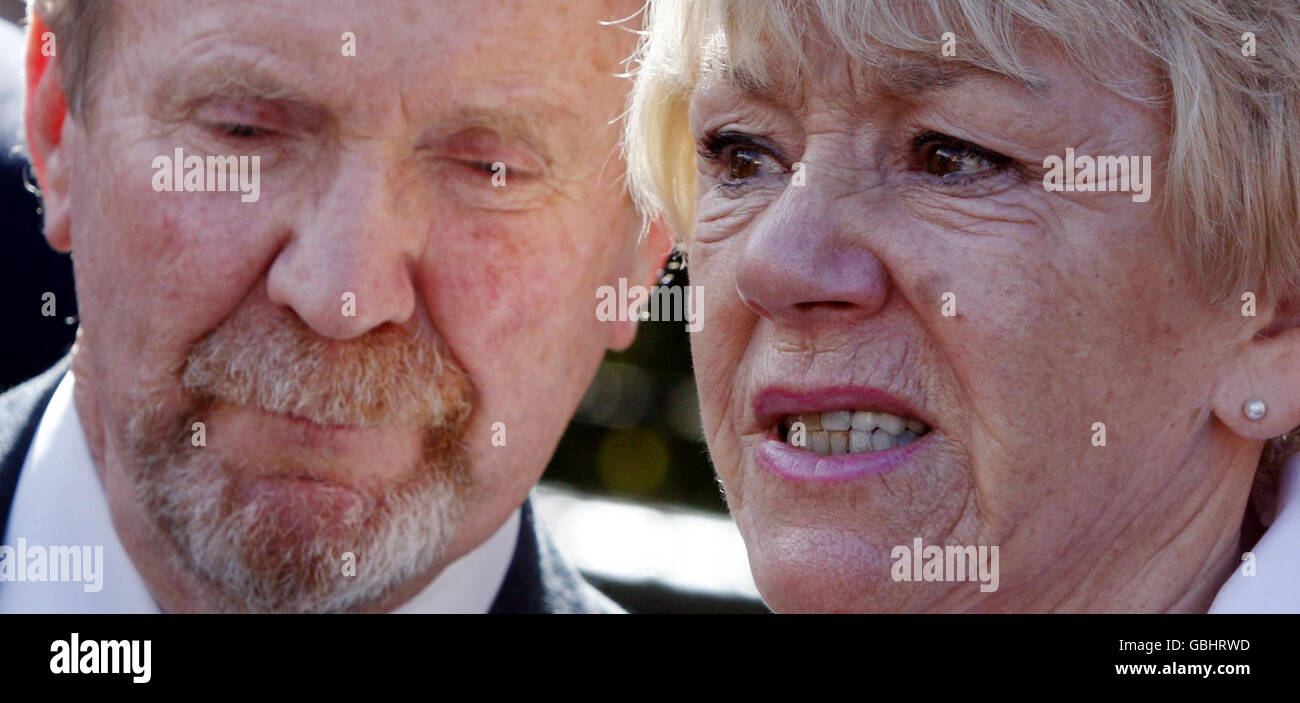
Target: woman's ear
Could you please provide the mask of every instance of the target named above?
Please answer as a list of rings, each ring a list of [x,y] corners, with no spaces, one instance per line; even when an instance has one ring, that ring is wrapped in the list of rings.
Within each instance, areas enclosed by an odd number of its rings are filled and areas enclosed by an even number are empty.
[[[1279,436],[1300,425],[1300,303],[1300,299],[1270,308],[1258,318],[1264,322],[1250,326],[1251,338],[1241,340],[1235,356],[1226,363],[1212,398],[1214,413],[1228,428],[1241,437],[1254,440],[1264,440]]]
[[[659,281],[659,272],[664,268],[674,243],[662,218],[656,218],[649,221],[645,234],[637,242],[634,264],[635,268],[633,277],[629,281],[629,285],[636,284],[651,290]],[[635,339],[638,320],[631,319],[616,321],[609,347],[616,351],[626,350]]]
[[[41,196],[45,235],[51,246],[58,251],[67,252],[71,250],[68,192],[67,156],[64,150],[64,129],[69,113],[67,98],[61,82],[57,54],[57,41],[39,16],[32,12],[26,41],[24,125],[28,155],[34,169]]]

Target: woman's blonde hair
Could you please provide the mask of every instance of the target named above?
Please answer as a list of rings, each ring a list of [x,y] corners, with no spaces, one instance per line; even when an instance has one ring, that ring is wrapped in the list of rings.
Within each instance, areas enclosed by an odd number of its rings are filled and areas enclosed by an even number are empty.
[[[803,70],[804,44],[815,30],[856,61],[872,63],[879,47],[940,57],[945,32],[952,32],[960,47],[954,59],[1033,85],[1038,81],[1018,46],[1030,34],[1055,42],[1073,64],[1087,76],[1125,96],[1156,107],[1170,120],[1165,186],[1158,202],[1178,251],[1212,303],[1223,303],[1250,291],[1261,299],[1296,301],[1300,287],[1300,1],[1223,0],[650,0],[635,63],[636,82],[630,98],[624,144],[631,194],[646,218],[662,218],[679,239],[690,239],[695,193],[695,149],[688,123],[690,94],[706,72],[730,72],[762,85],[771,79],[769,65],[784,62],[787,69]],[[1279,463],[1296,441],[1284,437],[1264,451],[1252,503],[1271,504]],[[1132,54],[1144,59],[1164,90],[1146,95],[1116,61]]]

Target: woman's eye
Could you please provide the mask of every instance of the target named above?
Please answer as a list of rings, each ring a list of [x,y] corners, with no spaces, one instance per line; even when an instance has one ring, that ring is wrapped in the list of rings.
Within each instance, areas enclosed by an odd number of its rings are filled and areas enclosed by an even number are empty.
[[[461,162],[463,166],[478,175],[487,176],[490,184],[497,187],[501,187],[513,182],[533,179],[536,175],[535,173],[517,168],[501,161],[465,160]]]
[[[916,148],[922,170],[929,174],[942,179],[949,179],[962,176],[974,176],[1001,169],[1009,162],[1008,158],[966,142],[945,136],[929,134],[918,138]]]
[[[728,162],[730,178],[735,181],[747,180],[756,177],[759,173],[763,156],[757,149],[739,148],[732,151]]]
[[[774,147],[767,146],[756,137],[731,132],[716,134],[710,133],[701,140],[698,149],[700,156],[712,164],[713,175],[718,181],[718,186],[733,190],[759,180],[768,175],[783,173],[786,169]]]

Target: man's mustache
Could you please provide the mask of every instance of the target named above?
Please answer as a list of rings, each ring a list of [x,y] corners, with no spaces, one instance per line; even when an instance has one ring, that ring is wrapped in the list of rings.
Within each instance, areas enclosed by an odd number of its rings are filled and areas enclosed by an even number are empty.
[[[444,341],[430,325],[414,324],[406,326],[387,324],[353,340],[339,341],[319,336],[291,311],[272,305],[244,305],[197,343],[188,356],[181,376],[184,389],[200,398],[302,418],[323,425],[358,426],[393,425],[421,427],[456,427],[466,421],[474,404],[474,390],[469,375],[457,362]]]

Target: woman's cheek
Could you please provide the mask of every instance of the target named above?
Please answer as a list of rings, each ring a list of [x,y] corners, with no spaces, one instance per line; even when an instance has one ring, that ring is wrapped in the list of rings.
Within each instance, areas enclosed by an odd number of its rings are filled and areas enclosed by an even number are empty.
[[[736,414],[743,409],[730,407],[731,389],[742,387],[743,360],[755,318],[740,300],[729,272],[734,270],[729,266],[739,252],[740,239],[735,238],[709,244],[693,242],[688,254],[690,282],[703,302],[701,327],[690,335],[693,362],[698,378],[702,416],[706,437],[717,447],[731,447],[736,441],[736,429],[742,418]],[[730,455],[724,463],[731,465],[739,459]]]
[[[768,190],[736,196],[729,196],[718,193],[708,193],[697,199],[696,216],[693,239],[697,243],[703,245],[736,239],[743,239],[746,232],[779,195],[779,191]]]

